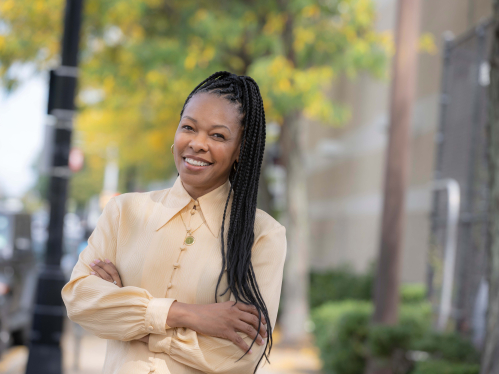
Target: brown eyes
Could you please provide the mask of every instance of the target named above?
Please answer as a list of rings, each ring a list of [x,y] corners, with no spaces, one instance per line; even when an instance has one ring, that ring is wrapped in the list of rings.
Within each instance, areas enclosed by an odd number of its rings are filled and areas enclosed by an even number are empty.
[[[223,140],[225,140],[225,136],[219,133],[215,133],[214,135],[213,133],[213,137]],[[183,129],[185,129],[189,131],[193,131],[194,130],[191,126],[187,125],[183,125],[182,128]]]

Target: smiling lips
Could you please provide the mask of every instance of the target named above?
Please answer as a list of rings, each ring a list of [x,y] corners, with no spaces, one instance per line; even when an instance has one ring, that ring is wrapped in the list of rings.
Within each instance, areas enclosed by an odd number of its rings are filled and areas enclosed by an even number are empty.
[[[184,159],[186,162],[187,163],[194,166],[207,166],[211,165],[211,164],[207,162],[194,159],[189,157],[185,157]]]

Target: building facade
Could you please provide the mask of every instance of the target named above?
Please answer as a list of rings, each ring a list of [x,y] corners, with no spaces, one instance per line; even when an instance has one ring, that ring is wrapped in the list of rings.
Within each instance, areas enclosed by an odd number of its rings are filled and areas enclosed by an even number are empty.
[[[307,135],[309,184],[308,188],[311,225],[311,267],[316,270],[348,265],[360,272],[366,271],[373,262],[379,250],[382,197],[389,118],[390,81],[377,81],[364,74],[352,81],[342,77],[334,84],[334,100],[350,105],[352,112],[352,119],[340,128],[333,128],[317,123],[309,123]],[[457,36],[478,25],[492,15],[491,0],[421,0],[421,33],[432,33],[438,48],[436,54],[420,53],[418,67],[416,100],[411,128],[410,150],[411,158],[409,187],[407,192],[402,271],[402,281],[407,282],[425,282],[429,241],[431,201],[431,183],[434,177],[436,138],[439,123],[444,33]],[[377,27],[379,31],[394,30],[397,0],[375,0],[378,13]]]

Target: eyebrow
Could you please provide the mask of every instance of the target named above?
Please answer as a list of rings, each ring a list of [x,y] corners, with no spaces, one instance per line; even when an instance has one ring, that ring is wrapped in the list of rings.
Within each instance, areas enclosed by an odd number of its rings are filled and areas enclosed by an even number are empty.
[[[214,125],[213,128],[224,128],[228,130],[231,134],[231,131],[229,127],[225,125],[217,124],[218,125]],[[198,122],[197,120],[189,116],[185,115],[181,118],[186,118],[192,121],[197,124]]]

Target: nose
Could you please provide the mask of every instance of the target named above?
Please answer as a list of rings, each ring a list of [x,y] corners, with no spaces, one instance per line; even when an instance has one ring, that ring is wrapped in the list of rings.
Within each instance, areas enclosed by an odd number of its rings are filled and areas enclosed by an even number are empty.
[[[208,148],[207,139],[205,135],[197,133],[191,140],[189,144],[189,146],[193,151],[197,153],[202,152],[207,152]]]

